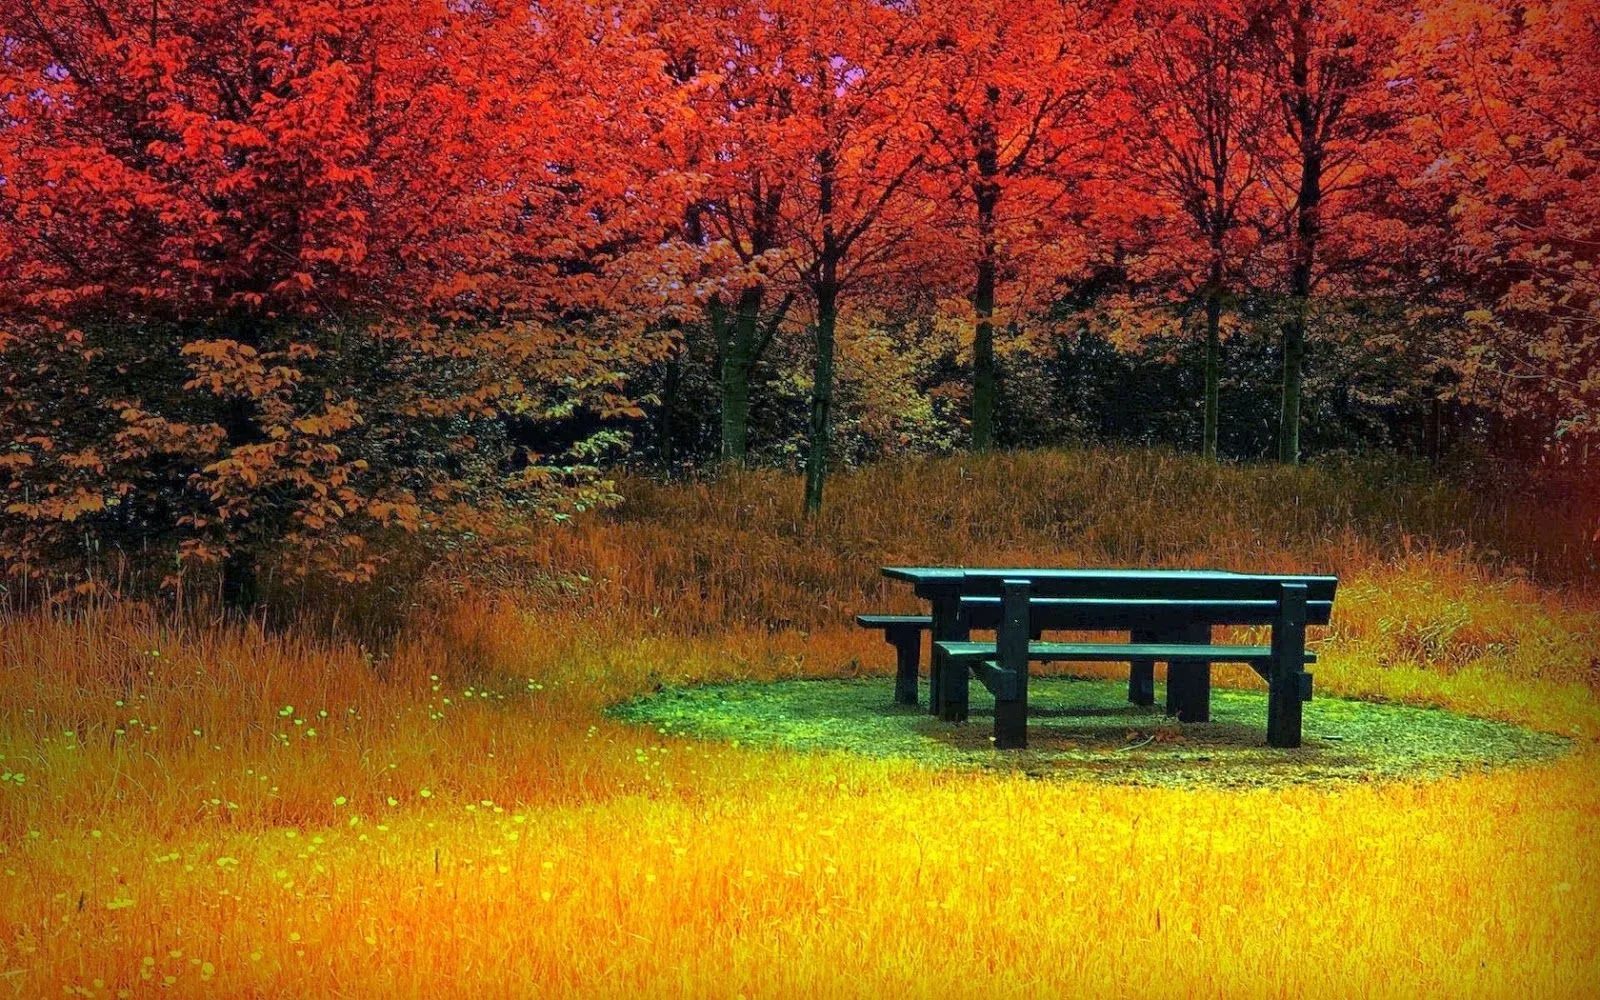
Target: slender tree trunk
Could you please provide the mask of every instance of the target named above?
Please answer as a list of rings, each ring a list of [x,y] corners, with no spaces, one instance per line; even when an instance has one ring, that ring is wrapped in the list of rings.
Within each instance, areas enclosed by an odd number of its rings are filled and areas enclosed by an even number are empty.
[[[681,372],[681,360],[679,354],[674,353],[666,362],[657,429],[658,451],[664,469],[670,476],[675,458],[676,413]]]
[[[259,605],[260,597],[256,554],[247,546],[241,543],[235,543],[221,564],[221,595],[224,607],[230,611],[248,614]]]
[[[282,534],[272,529],[274,512],[264,504],[255,514],[252,532],[245,525],[237,525],[229,532],[228,551],[221,564],[221,596],[225,610],[248,615],[260,605],[259,562],[265,551],[259,540],[265,537],[275,542]],[[231,456],[238,448],[261,443],[267,439],[260,426],[258,404],[243,396],[233,396],[225,405],[220,422],[225,434],[225,446]],[[239,342],[257,350],[261,349],[269,333],[261,319],[250,315],[243,315],[234,320],[232,334]]]
[[[1440,463],[1442,456],[1442,401],[1436,396],[1429,401],[1426,419],[1424,437],[1424,447],[1430,463],[1436,469]]]
[[[975,328],[971,444],[973,450],[982,451],[992,448],[994,441],[994,418],[998,394],[998,375],[995,363],[993,313],[995,297],[995,263],[991,253],[980,259],[974,298],[977,320]]]
[[[1220,326],[1223,294],[1221,255],[1214,253],[1206,302],[1206,340],[1204,362],[1204,387],[1203,456],[1207,461],[1217,460],[1219,410]]]
[[[810,428],[811,438],[806,467],[804,514],[808,518],[820,512],[827,469],[827,458],[830,442],[830,416],[833,387],[835,331],[839,290],[838,269],[842,253],[833,220],[835,172],[837,167],[834,151],[826,146],[818,153],[818,213],[822,221],[822,242],[820,255],[811,282],[817,309],[815,336],[815,360]]]
[[[748,420],[750,403],[749,380],[753,368],[760,309],[764,293],[760,286],[751,286],[741,292],[733,327],[726,339],[723,352],[721,376],[721,457],[724,462],[743,466],[747,459]]]
[[[810,425],[811,441],[806,467],[805,512],[808,517],[821,510],[827,467],[827,457],[830,441],[830,425],[837,309],[837,284],[830,278],[826,278],[817,288],[817,320],[815,334],[814,384]]]
[[[1320,234],[1319,217],[1321,194],[1322,148],[1318,134],[1319,116],[1310,95],[1309,34],[1313,13],[1311,3],[1302,1],[1294,27],[1292,75],[1294,105],[1301,159],[1301,177],[1295,205],[1294,257],[1291,272],[1289,314],[1283,328],[1283,369],[1279,437],[1279,459],[1284,464],[1297,464],[1300,453],[1300,423],[1304,354],[1315,255]]]
[[[986,120],[977,126],[977,156],[978,179],[973,188],[976,206],[979,243],[975,286],[972,300],[976,317],[973,364],[971,445],[974,451],[988,450],[994,445],[994,418],[999,387],[994,352],[994,332],[993,317],[996,294],[996,277],[995,214],[1000,191],[995,179],[998,173],[997,136],[993,124]],[[989,93],[991,102],[998,101],[999,89],[991,87]]]
[[[1283,327],[1283,363],[1279,436],[1279,459],[1282,464],[1298,464],[1300,452],[1300,423],[1305,345],[1305,333],[1309,308],[1308,296],[1295,291],[1291,296],[1289,316]]]

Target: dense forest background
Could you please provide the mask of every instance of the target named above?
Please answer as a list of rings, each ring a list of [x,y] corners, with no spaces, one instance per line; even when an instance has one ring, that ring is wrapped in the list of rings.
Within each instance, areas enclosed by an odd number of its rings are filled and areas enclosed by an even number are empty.
[[[29,600],[127,590],[206,591],[251,607],[266,576],[367,582],[404,552],[406,568],[518,543],[527,527],[619,503],[618,473],[691,477],[742,464],[803,471],[805,512],[822,508],[829,469],[910,453],[1087,444],[1150,444],[1222,461],[1298,461],[1377,451],[1413,457],[1563,534],[1569,567],[1593,572],[1600,445],[1600,193],[1600,19],[1593,4],[1369,0],[723,0],[713,3],[186,0],[0,0],[0,520],[9,594]]]

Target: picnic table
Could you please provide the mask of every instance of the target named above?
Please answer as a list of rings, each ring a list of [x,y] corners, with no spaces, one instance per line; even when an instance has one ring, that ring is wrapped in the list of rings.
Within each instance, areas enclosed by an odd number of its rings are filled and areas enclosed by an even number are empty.
[[[882,567],[884,576],[910,583],[917,596],[930,602],[929,615],[859,615],[858,624],[881,631],[898,652],[896,701],[915,706],[922,631],[932,632],[932,652],[929,668],[929,711],[953,723],[968,718],[968,677],[976,677],[996,696],[995,739],[997,748],[1025,747],[1028,662],[1129,662],[1129,701],[1136,705],[1154,705],[1154,663],[1167,663],[1166,712],[1182,722],[1204,722],[1210,719],[1210,666],[1217,662],[1247,663],[1269,683],[1267,742],[1278,748],[1301,744],[1302,703],[1311,697],[1312,676],[1304,667],[1316,658],[1305,650],[1305,626],[1328,624],[1338,580],[1332,575],[1251,574],[1222,570],[948,567]],[[1214,626],[1269,626],[1273,632],[1270,646],[1212,644]],[[1129,642],[1047,642],[1040,640],[1045,630],[1128,632]],[[994,641],[972,641],[972,631],[994,631]]]

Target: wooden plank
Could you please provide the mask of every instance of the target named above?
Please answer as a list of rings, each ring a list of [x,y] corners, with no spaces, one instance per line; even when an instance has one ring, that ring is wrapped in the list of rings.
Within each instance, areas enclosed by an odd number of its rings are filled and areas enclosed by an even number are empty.
[[[1277,600],[1162,599],[1142,598],[1037,598],[1030,605],[1030,619],[1036,629],[1129,630],[1151,630],[1197,623],[1230,626],[1265,626],[1273,624],[1277,617],[1279,605]],[[994,629],[1000,619],[1000,597],[992,595],[968,595],[960,599],[973,629]],[[1327,625],[1331,618],[1332,601],[1309,601],[1307,607],[1308,625]]]
[[[855,616],[856,623],[862,627],[875,629],[908,628],[924,629],[932,627],[932,617],[923,615],[863,614]]]
[[[1170,572],[1166,575],[1065,575],[1042,573],[1027,578],[1035,598],[1186,600],[1275,600],[1285,578],[1274,576],[1250,576],[1239,574],[1184,574]],[[964,595],[998,595],[1005,576],[991,570],[968,570],[963,575],[960,587]],[[1308,600],[1333,601],[1337,577],[1288,577],[1288,581],[1308,587]]]
[[[1044,567],[944,565],[940,566],[882,566],[879,571],[886,577],[916,584],[946,584],[974,574],[981,574],[1003,579],[1024,579],[1032,583],[1039,580],[1053,578],[1139,579],[1158,578],[1227,578],[1250,577],[1294,581],[1331,578],[1332,574],[1271,574],[1210,568],[1137,567]]]
[[[918,702],[917,685],[922,631],[931,627],[932,616],[876,614],[865,614],[854,617],[857,624],[863,627],[882,630],[885,640],[896,649],[896,679],[894,699],[896,703],[915,706]]]
[[[1009,673],[993,661],[978,661],[971,664],[971,673],[991,694],[998,696],[1001,692],[1010,690],[1012,682]]]
[[[1160,597],[1276,599],[1275,583],[1298,582],[1307,584],[1309,601],[1333,603],[1339,579],[1330,575],[1248,574],[1222,570],[1139,569],[1084,568],[910,567],[881,567],[884,576],[910,582],[919,596],[931,599],[937,592],[951,588],[969,594],[998,594],[999,582],[1006,578],[1026,579],[1032,584],[1035,596],[1125,598]],[[1321,624],[1314,616],[1311,623]]]
[[[1263,574],[1242,574],[1235,571],[1213,569],[1086,567],[998,567],[945,565],[941,566],[884,566],[879,569],[883,576],[915,584],[941,585],[959,581],[965,575],[975,573],[989,574],[1001,578],[1014,578],[1031,580],[1049,577],[1086,577],[1120,579],[1181,576],[1202,577],[1257,575]]]

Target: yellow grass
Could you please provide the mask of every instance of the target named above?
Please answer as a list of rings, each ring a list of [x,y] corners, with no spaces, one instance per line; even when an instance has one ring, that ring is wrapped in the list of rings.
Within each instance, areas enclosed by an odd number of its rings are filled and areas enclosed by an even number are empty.
[[[755,475],[713,487],[637,490],[634,510],[539,541],[532,560],[548,579],[496,600],[468,597],[418,618],[393,649],[371,655],[353,642],[168,621],[134,607],[0,620],[0,856],[0,995],[445,996],[548,994],[628,996],[1591,996],[1600,971],[1600,705],[1595,698],[1600,602],[1493,570],[1419,523],[1427,511],[1376,511],[1340,482],[1316,501],[1315,476],[1226,470],[1207,504],[1222,527],[1212,532],[1129,499],[1120,523],[1103,495],[1149,473],[1142,492],[1175,496],[1186,463],[1162,457],[1034,455],[977,462],[971,489],[946,489],[948,465],[884,467],[842,480],[820,533],[792,524],[793,482]],[[1427,783],[1237,791],[1121,788],[940,772],[843,756],[801,756],[680,739],[607,721],[602,705],[663,682],[884,671],[888,647],[843,625],[848,611],[905,601],[873,575],[886,560],[988,559],[1175,563],[1334,568],[1347,578],[1318,673],[1319,689],[1443,705],[1574,736],[1579,751],[1558,763]],[[997,483],[1026,472],[1035,485],[1012,494]],[[1087,481],[1067,487],[1042,478],[1065,470]]]

